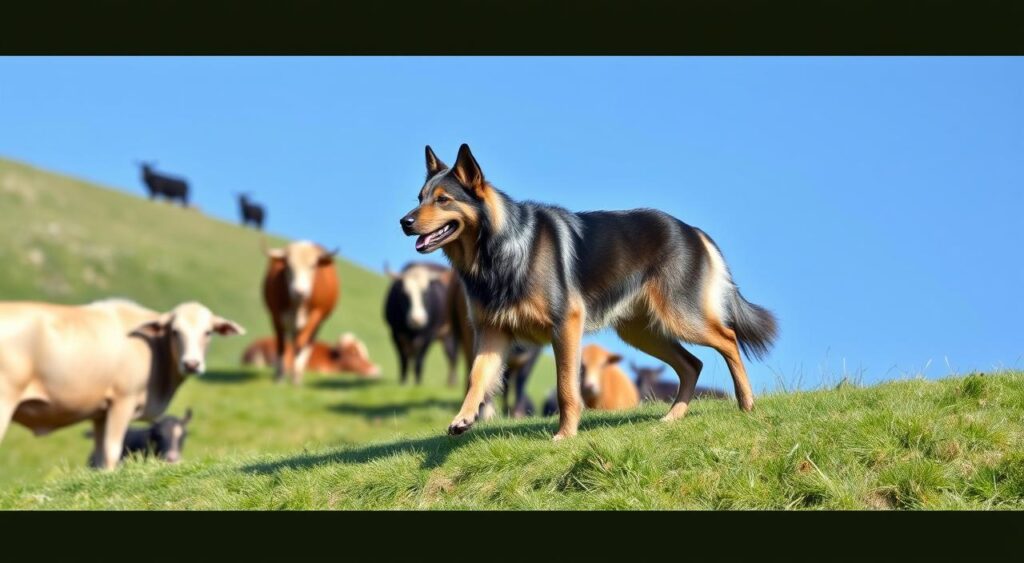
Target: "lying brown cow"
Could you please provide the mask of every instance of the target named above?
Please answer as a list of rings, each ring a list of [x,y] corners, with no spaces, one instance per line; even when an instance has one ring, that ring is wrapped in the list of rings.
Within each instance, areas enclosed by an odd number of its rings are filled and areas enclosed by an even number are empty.
[[[263,284],[264,298],[275,331],[276,347],[275,381],[281,381],[286,374],[293,384],[301,383],[302,375],[312,350],[312,346],[321,325],[332,313],[339,295],[339,281],[333,262],[334,252],[327,252],[323,247],[308,241],[300,241],[289,244],[283,249],[264,249],[269,261]]]
[[[93,420],[95,447],[91,460],[94,466],[112,470],[121,457],[125,434],[132,419],[153,421],[165,411],[179,385],[190,375],[205,371],[205,354],[211,335],[245,334],[242,326],[213,314],[207,307],[195,302],[184,303],[163,314],[124,300],[107,300],[79,306],[58,305],[35,302],[0,302],[0,441],[12,419],[40,435],[85,420]]]
[[[318,374],[352,372],[364,377],[377,378],[381,372],[379,366],[370,360],[365,344],[351,333],[346,333],[340,336],[336,344],[332,345],[319,341],[314,343],[305,369]],[[260,367],[275,364],[277,360],[276,345],[274,337],[267,337],[255,341],[244,351],[241,362],[243,366]]]

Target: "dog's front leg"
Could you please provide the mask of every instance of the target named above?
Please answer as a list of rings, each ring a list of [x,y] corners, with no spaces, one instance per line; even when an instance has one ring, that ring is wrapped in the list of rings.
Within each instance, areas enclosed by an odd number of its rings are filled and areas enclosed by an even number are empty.
[[[496,329],[482,326],[477,332],[478,345],[470,376],[470,386],[461,409],[448,428],[448,433],[452,435],[458,435],[469,429],[474,423],[486,396],[498,382],[501,371],[504,365],[510,339],[506,334]]]
[[[579,378],[581,340],[584,326],[584,312],[582,307],[577,306],[570,309],[568,313],[554,334],[553,345],[556,360],[557,380],[557,395],[559,407],[559,428],[553,439],[557,441],[575,436],[577,432],[582,406]]]

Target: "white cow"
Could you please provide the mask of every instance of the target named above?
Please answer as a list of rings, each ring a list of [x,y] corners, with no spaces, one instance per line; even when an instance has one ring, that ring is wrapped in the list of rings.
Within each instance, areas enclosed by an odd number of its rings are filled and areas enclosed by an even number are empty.
[[[201,374],[205,369],[205,353],[211,334],[245,334],[242,326],[217,316],[199,302],[186,302],[163,314],[125,300],[106,300],[78,306],[59,305],[36,302],[0,302],[0,442],[12,419],[40,435],[85,420],[93,420],[95,443],[91,464],[106,469],[113,469],[120,459],[124,437],[130,422],[137,419],[153,421],[164,412],[179,385],[191,374]]]

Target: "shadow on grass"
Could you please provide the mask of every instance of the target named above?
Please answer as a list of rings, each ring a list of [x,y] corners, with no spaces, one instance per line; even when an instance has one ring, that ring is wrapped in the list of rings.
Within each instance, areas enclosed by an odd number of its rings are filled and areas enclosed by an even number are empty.
[[[361,447],[352,447],[325,454],[305,454],[274,462],[254,464],[241,468],[246,473],[261,475],[271,475],[284,470],[302,470],[325,464],[363,464],[387,457],[404,454],[425,454],[421,469],[431,469],[441,466],[452,452],[477,441],[489,438],[510,436],[538,440],[549,441],[557,426],[557,418],[551,417],[510,425],[502,423],[483,423],[461,436],[440,435]],[[591,429],[658,420],[659,415],[646,412],[632,412],[627,414],[585,417],[578,426],[581,433]]]
[[[372,379],[338,376],[337,378],[317,380],[309,383],[310,387],[325,389],[337,390],[358,389],[382,383],[379,379]]]
[[[261,374],[255,371],[209,371],[198,377],[198,381],[205,383],[220,384],[240,384],[249,383],[260,378]]]
[[[353,415],[362,415],[369,419],[406,415],[413,410],[431,408],[440,408],[452,411],[453,415],[458,410],[463,402],[456,400],[450,400],[433,398],[416,401],[408,401],[377,405],[364,405],[344,403],[329,406],[327,409],[338,414]]]

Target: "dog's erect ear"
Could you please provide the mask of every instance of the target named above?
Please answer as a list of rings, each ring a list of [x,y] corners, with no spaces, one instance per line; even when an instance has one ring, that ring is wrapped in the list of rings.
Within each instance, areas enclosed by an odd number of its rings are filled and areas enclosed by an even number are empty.
[[[484,175],[476,160],[472,154],[467,144],[462,144],[460,148],[455,164],[452,170],[455,176],[461,184],[475,193],[480,197],[484,188]]]
[[[608,356],[607,363],[610,365],[619,363],[623,358],[620,354],[611,354]]]
[[[657,375],[661,375],[664,371],[666,367],[665,365],[662,365],[656,369],[655,372]]]
[[[429,178],[449,167],[438,158],[429,145],[425,147],[427,178]]]

